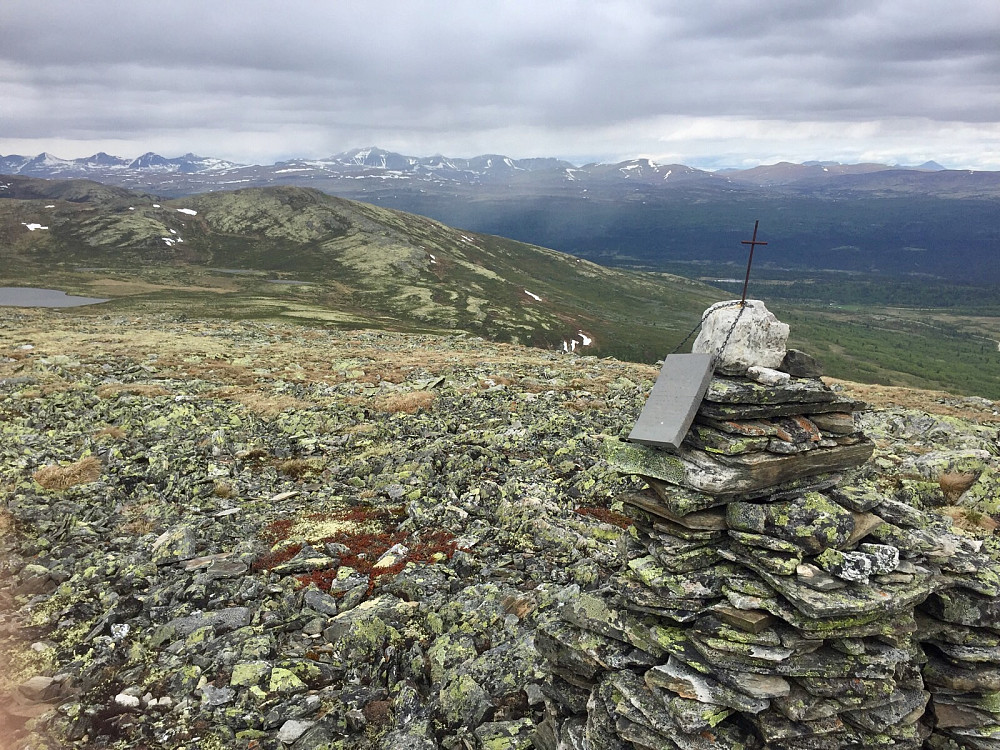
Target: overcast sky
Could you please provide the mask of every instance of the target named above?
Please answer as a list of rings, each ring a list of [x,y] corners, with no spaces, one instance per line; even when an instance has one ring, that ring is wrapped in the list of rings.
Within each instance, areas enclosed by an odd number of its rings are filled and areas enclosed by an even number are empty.
[[[0,155],[46,152],[71,159],[103,151],[129,158],[151,150],[170,157],[189,152],[247,163],[268,163],[296,156],[320,157],[373,144],[412,156],[500,153],[514,157],[557,156],[578,164],[643,156],[705,168],[807,160],[916,164],[933,159],[949,167],[1000,170],[1000,0],[422,0],[0,0]]]

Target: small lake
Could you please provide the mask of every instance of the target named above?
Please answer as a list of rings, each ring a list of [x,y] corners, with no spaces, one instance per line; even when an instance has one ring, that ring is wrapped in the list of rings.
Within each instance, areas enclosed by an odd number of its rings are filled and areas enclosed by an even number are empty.
[[[0,306],[27,307],[49,307],[54,308],[71,307],[102,303],[109,300],[102,298],[95,298],[71,295],[59,290],[24,287],[0,287]]]

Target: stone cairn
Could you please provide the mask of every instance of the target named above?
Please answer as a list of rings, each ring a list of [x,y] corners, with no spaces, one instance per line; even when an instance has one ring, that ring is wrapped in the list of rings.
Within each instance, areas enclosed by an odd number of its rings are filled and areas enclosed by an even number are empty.
[[[1000,569],[975,540],[956,531],[941,517],[891,497],[844,485],[842,472],[868,461],[874,446],[857,428],[852,414],[863,405],[844,398],[823,383],[815,359],[785,347],[788,329],[755,300],[742,311],[732,303],[711,307],[693,351],[711,354],[707,388],[681,444],[670,450],[623,440],[612,442],[607,457],[620,472],[644,478],[648,489],[623,497],[625,510],[634,521],[625,536],[626,564],[595,592],[567,591],[556,616],[541,627],[535,641],[551,670],[543,690],[550,711],[534,742],[546,750],[773,748],[816,750],[883,747],[1000,750]]]

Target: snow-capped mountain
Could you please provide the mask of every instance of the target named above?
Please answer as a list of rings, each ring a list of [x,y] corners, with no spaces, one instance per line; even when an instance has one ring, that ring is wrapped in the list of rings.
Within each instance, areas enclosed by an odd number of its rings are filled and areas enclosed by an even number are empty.
[[[150,152],[131,160],[99,152],[91,156],[75,159],[64,159],[44,152],[34,157],[16,155],[0,156],[0,173],[49,178],[65,178],[76,177],[94,179],[101,182],[101,178],[145,173],[158,174],[194,174],[217,173],[242,166],[222,160],[197,156],[190,153],[180,157],[169,159]]]
[[[269,165],[240,164],[190,153],[172,159],[150,152],[130,160],[101,152],[85,158],[63,159],[45,152],[36,156],[0,156],[0,174],[53,178],[85,178],[120,186],[174,196],[241,187],[286,184],[314,187],[337,195],[368,200],[375,194],[410,192],[416,195],[462,190],[511,191],[528,195],[569,195],[588,198],[631,199],[682,189],[717,195],[760,189],[796,192],[822,190],[888,190],[933,194],[959,192],[1000,191],[998,173],[944,170],[932,162],[913,168],[874,164],[843,165],[833,162],[782,163],[749,169],[709,172],[678,164],[660,164],[645,157],[614,163],[592,163],[579,166],[556,158],[516,159],[495,153],[468,158],[454,158],[441,155],[418,157],[403,155],[373,146],[343,152],[319,159],[292,159]]]

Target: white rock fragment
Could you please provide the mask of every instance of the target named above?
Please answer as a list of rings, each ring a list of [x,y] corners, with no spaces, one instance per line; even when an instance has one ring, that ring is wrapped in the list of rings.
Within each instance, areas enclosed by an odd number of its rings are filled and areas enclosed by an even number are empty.
[[[277,739],[286,744],[291,744],[298,740],[307,730],[313,726],[315,722],[303,720],[290,719],[283,723],[277,734]]]
[[[404,545],[397,543],[388,549],[372,567],[379,569],[390,567],[396,564],[407,556],[409,549]]]
[[[705,314],[701,332],[692,346],[692,353],[707,353],[716,355],[715,370],[724,374],[744,375],[749,367],[778,368],[785,357],[789,327],[767,310],[762,301],[748,299],[743,307],[737,302],[721,302],[709,308]]]
[[[780,385],[789,381],[791,377],[788,373],[773,369],[759,366],[752,366],[747,368],[746,376],[761,384],[771,386]]]
[[[131,709],[139,708],[141,701],[139,697],[122,692],[116,695],[114,699],[115,703],[124,708]]]

